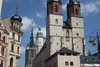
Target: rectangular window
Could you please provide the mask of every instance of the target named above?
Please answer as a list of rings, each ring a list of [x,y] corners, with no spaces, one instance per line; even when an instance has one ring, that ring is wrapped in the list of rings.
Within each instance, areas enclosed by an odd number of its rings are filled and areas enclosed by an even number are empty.
[[[20,42],[20,36],[18,36],[18,42]]]
[[[66,36],[66,41],[70,41],[70,40],[69,36]]]
[[[12,43],[11,48],[11,52],[14,52],[14,45]]]
[[[70,62],[70,66],[73,66],[73,62]]]
[[[17,47],[17,52],[19,55],[19,47]]]
[[[15,39],[15,33],[12,33],[12,38]]]
[[[65,62],[65,66],[68,66],[70,64],[67,62]]]
[[[3,60],[0,60],[0,67],[3,67]]]
[[[5,47],[2,47],[2,54],[1,52],[2,56],[4,56],[5,52]]]

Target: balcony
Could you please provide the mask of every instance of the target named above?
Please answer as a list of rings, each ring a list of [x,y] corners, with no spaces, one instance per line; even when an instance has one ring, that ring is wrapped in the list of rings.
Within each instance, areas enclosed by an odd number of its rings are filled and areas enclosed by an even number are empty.
[[[16,59],[19,59],[20,58],[20,54],[17,53],[16,55]]]
[[[11,26],[10,29],[15,31],[22,35],[23,35],[23,32],[20,30],[16,28]]]

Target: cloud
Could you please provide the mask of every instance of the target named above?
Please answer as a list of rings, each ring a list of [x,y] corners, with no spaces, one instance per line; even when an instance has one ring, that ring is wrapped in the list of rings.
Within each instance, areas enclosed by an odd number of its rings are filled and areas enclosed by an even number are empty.
[[[42,19],[44,18],[43,15],[43,13],[36,13],[36,16]]]
[[[31,19],[25,16],[26,17],[22,17],[22,24],[23,22],[22,30],[28,30],[31,26],[35,27],[36,25],[33,19]]]
[[[41,27],[41,31],[43,34],[44,39],[46,36],[46,27]],[[35,37],[38,31],[38,27],[37,27],[33,29],[35,30],[33,32]]]
[[[21,54],[25,53],[25,49],[27,49],[25,47],[21,46],[20,51]]]
[[[99,5],[100,1],[98,2],[96,1],[94,2],[93,2],[85,4],[81,4],[81,8],[82,6],[81,10],[82,14],[86,15],[92,13],[96,13],[100,11],[99,6],[98,8],[98,3]]]
[[[65,10],[66,10],[67,5],[68,1],[66,3],[62,5],[62,9]]]
[[[81,6],[81,12],[83,15],[87,15],[93,13],[98,13],[100,10],[100,6],[99,8],[100,4],[100,0],[95,0],[97,1],[94,1],[86,3],[82,3]],[[66,3],[62,5],[62,8],[65,12],[66,10],[66,9],[68,1]]]

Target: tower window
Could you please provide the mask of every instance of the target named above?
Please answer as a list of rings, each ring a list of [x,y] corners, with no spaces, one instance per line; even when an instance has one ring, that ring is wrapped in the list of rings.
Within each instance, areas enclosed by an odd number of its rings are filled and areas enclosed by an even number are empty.
[[[58,19],[54,20],[56,21],[56,24],[58,24]]]
[[[79,36],[79,33],[77,33],[77,36]]]
[[[13,67],[13,58],[10,58],[10,67]]]
[[[58,12],[58,7],[59,6],[55,5],[55,12]]]
[[[69,35],[69,30],[66,30],[66,41],[69,41],[70,40]]]
[[[66,36],[69,36],[69,30],[66,30]]]
[[[76,7],[76,15],[78,15],[78,9]]]
[[[78,23],[75,24],[78,25]]]

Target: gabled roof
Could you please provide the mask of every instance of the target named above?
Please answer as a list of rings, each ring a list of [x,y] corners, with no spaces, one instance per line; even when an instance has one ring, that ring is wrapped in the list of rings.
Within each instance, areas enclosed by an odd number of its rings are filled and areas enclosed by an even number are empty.
[[[64,47],[57,52],[59,53],[63,53],[68,54],[66,53],[75,54],[81,54],[79,53],[74,51]]]
[[[79,53],[74,51],[64,47],[63,48],[59,50],[59,51],[55,53],[45,60],[45,62],[49,61],[50,59],[59,54],[74,54],[77,55],[81,53]],[[66,56],[67,56],[68,55],[66,55]]]
[[[72,28],[67,22],[68,21],[64,21],[63,24],[63,28],[69,29],[73,29]]]

